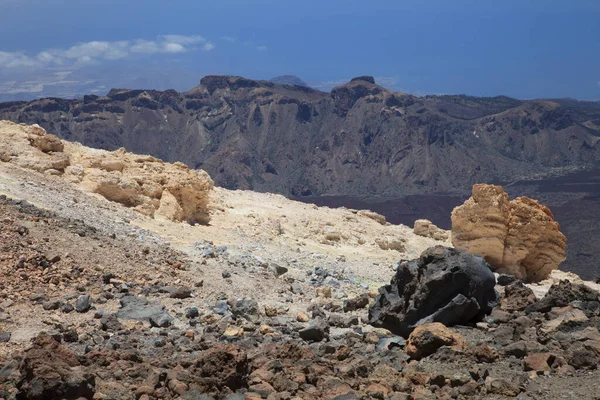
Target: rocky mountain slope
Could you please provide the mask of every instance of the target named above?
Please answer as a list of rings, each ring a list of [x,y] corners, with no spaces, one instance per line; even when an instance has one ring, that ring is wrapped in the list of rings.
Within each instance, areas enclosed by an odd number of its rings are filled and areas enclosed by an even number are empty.
[[[3,153],[0,170],[0,397],[7,399],[184,399],[270,400],[367,399],[559,399],[563,398],[596,399],[600,360],[600,285],[581,281],[577,276],[555,270],[539,284],[527,285],[508,275],[495,276],[482,259],[450,246],[448,233],[422,220],[415,229],[387,223],[382,216],[365,210],[332,209],[291,201],[280,195],[216,188],[208,191],[210,224],[155,218],[68,179],[67,168],[83,160],[102,160],[114,166],[123,161],[122,178],[155,166],[157,160],[120,151],[108,154],[62,142],[33,128],[25,148],[12,123],[2,123],[0,131]],[[22,149],[34,160],[62,160],[64,170],[35,168],[39,163],[24,163]],[[411,319],[401,330],[386,317]],[[85,165],[89,173],[104,175],[107,170]],[[140,165],[135,170],[125,162],[132,160]]]
[[[226,76],[206,76],[200,85],[187,92],[113,89],[105,96],[88,96],[75,100],[48,99],[0,104],[0,119],[38,124],[60,137],[94,147],[112,150],[122,147],[137,153],[150,154],[168,161],[181,161],[193,168],[203,168],[222,187],[274,192],[290,195],[353,194],[398,195],[435,192],[467,192],[474,182],[509,182],[525,177],[597,163],[600,158],[600,107],[599,103],[564,100],[520,101],[504,97],[478,98],[463,96],[435,96],[419,97],[390,91],[376,85],[371,77],[360,77],[327,93],[304,87]]]

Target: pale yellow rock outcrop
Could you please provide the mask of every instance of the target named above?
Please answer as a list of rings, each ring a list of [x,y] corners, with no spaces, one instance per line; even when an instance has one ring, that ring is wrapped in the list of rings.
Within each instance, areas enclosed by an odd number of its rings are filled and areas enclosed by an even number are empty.
[[[152,156],[129,153],[121,149],[112,152],[88,148],[77,143],[64,142],[37,125],[30,126],[0,120],[0,160],[14,164],[23,168],[60,175],[65,179],[80,186],[93,193],[97,193],[110,200],[133,208],[142,214],[157,218],[193,223],[206,223],[210,220],[208,207],[209,191],[213,189],[213,181],[204,170],[192,170],[182,163],[166,163]]]
[[[501,186],[478,184],[473,187],[472,196],[462,205],[455,208],[452,213],[452,244],[456,247],[466,249],[472,253],[482,255],[496,272],[511,274],[528,282],[536,282],[546,278],[565,258],[566,237],[560,232],[560,226],[555,220],[549,208],[528,197],[519,197],[511,201]]]
[[[420,219],[415,221],[414,226],[413,232],[417,235],[425,237],[429,237],[438,240],[447,240],[449,237],[449,232],[438,227],[430,221],[426,219]]]

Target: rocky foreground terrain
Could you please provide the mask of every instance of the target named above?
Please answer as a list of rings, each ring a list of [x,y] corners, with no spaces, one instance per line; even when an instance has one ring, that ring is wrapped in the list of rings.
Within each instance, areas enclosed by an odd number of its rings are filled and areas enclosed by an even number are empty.
[[[0,118],[20,123],[37,124],[63,139],[80,142],[91,147],[113,150],[123,147],[137,154],[149,154],[170,162],[181,161],[191,167],[205,169],[218,186],[234,189],[247,189],[298,196],[314,195],[389,196],[442,192],[467,193],[474,183],[510,182],[528,177],[566,171],[599,163],[600,103],[565,100],[543,100],[521,101],[504,97],[478,98],[463,96],[434,96],[420,97],[390,91],[375,84],[372,77],[359,77],[326,93],[305,87],[227,76],[205,76],[200,85],[187,92],[113,89],[105,97],[92,95],[73,100],[50,98],[26,102],[0,103]]]
[[[0,131],[5,156],[0,165],[0,397],[8,399],[431,399],[507,399],[597,399],[600,356],[600,285],[554,270],[537,284],[525,284],[513,276],[493,274],[484,259],[451,247],[450,233],[421,220],[414,228],[388,224],[382,216],[368,211],[321,208],[288,200],[279,195],[215,188],[206,192],[208,219],[189,221],[177,213],[158,213],[164,193],[171,210],[185,209],[189,196],[173,203],[166,180],[161,195],[144,192],[144,174],[133,180],[128,162],[134,156],[124,152],[102,153],[54,139],[22,126],[28,140],[25,148],[11,126],[5,123]],[[93,175],[95,183],[116,182],[116,191],[102,191],[71,177],[66,168],[83,168],[82,177]],[[81,163],[87,157],[123,161],[122,169],[107,171],[108,166]],[[152,210],[113,196],[126,188],[132,196],[158,206]],[[156,168],[157,160],[141,156],[135,160],[138,169]],[[62,158],[62,169],[50,168],[35,169],[44,162]],[[27,149],[38,162],[24,164],[17,149]],[[183,180],[176,187],[189,188]]]

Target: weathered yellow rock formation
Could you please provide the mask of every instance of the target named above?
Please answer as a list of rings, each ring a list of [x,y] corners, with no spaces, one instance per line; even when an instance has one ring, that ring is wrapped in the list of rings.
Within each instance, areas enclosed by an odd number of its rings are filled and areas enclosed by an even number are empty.
[[[28,126],[0,120],[0,160],[25,168],[61,176],[93,193],[97,193],[108,199],[133,208],[142,214],[157,218],[193,223],[205,223],[209,222],[208,193],[213,187],[213,182],[204,170],[192,170],[182,163],[166,163],[154,157],[129,153],[121,149],[112,152],[88,148],[77,143],[63,142],[37,125]]]
[[[566,239],[548,207],[541,205],[538,201],[525,197],[519,197],[511,201],[501,186],[478,184],[473,187],[472,196],[462,205],[455,208],[452,213],[452,244],[456,247],[466,249],[472,253],[482,255],[496,272],[511,274],[526,281],[535,282],[546,278],[565,258]]]
[[[438,227],[430,221],[426,219],[420,219],[415,221],[414,226],[413,232],[417,235],[425,237],[429,237],[438,240],[447,240],[449,237],[449,232]]]

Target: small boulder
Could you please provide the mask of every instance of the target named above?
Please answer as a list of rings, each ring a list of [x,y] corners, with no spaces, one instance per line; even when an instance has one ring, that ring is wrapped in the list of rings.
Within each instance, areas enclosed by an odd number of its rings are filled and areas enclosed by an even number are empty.
[[[461,335],[454,332],[440,323],[435,322],[421,325],[415,328],[408,338],[405,348],[406,353],[413,359],[420,359],[428,356],[436,352],[441,346],[449,346],[459,350],[464,350],[466,346],[465,342]]]
[[[430,221],[426,219],[420,219],[415,221],[413,230],[414,234],[425,237],[429,237],[438,240],[447,240],[449,237],[449,232],[439,228],[434,224]]]
[[[91,298],[89,294],[83,294],[85,295],[80,295],[76,301],[75,308],[76,312],[82,313],[87,312],[91,307]]]
[[[188,287],[177,287],[170,293],[170,297],[173,298],[179,299],[183,299],[191,297],[191,289]]]
[[[344,300],[344,303],[343,308],[344,312],[349,312],[364,308],[368,306],[369,304],[369,297],[367,294],[363,294],[359,296],[354,298]]]
[[[553,284],[544,297],[539,301],[528,306],[525,310],[526,313],[535,312],[540,312],[544,313],[549,311],[555,307],[564,307],[574,301],[595,302],[599,301],[600,293],[582,284],[577,284],[570,282],[567,280],[562,280],[557,284]]]
[[[299,331],[299,335],[303,340],[315,342],[319,342],[329,337],[329,326],[326,321],[320,318],[316,318],[318,319],[313,320],[309,326]]]
[[[537,301],[533,290],[523,284],[521,280],[516,280],[505,287],[505,291],[501,301],[501,309],[505,311],[521,311]]]

